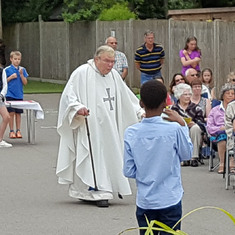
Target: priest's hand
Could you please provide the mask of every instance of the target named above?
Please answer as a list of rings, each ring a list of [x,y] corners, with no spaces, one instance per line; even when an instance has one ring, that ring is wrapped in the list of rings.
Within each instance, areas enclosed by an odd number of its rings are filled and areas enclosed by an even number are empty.
[[[88,116],[89,114],[89,110],[88,109],[84,107],[85,108],[82,108],[77,111],[77,115]]]

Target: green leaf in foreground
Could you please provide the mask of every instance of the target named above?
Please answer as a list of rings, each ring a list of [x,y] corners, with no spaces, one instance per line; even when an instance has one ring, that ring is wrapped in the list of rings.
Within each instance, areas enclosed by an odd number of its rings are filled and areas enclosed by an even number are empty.
[[[177,225],[179,223],[188,216],[193,213],[200,210],[205,209],[215,209],[220,211],[224,213],[231,219],[235,226],[235,219],[230,213],[223,209],[218,207],[210,206],[205,206],[203,207],[197,208],[191,211],[184,216],[171,228],[164,224],[158,221],[154,220],[150,222],[149,222],[147,218],[146,219],[148,226],[149,227],[130,228],[125,230],[118,234],[120,235],[125,233],[129,231],[144,229],[146,230],[145,235],[151,235],[153,234],[153,230],[158,231],[162,231],[166,232],[170,234],[179,235],[186,235],[188,234],[184,232],[179,230],[175,231],[173,230]],[[158,227],[154,227],[154,225],[160,226]]]

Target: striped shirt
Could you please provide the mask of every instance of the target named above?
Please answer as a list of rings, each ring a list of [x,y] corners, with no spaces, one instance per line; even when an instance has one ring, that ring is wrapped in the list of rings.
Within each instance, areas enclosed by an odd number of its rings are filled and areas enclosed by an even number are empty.
[[[163,47],[159,44],[154,43],[153,45],[153,49],[151,52],[146,48],[145,44],[144,44],[136,50],[135,57],[135,62],[140,63],[140,71],[145,73],[148,74],[154,74],[161,70],[162,65],[161,67],[160,59],[164,59],[165,53]]]

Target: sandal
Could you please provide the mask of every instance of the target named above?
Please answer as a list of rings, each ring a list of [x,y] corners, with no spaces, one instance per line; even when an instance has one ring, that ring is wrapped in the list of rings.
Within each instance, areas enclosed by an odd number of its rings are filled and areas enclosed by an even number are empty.
[[[230,167],[230,173],[235,174],[235,168],[234,167]]]
[[[224,165],[222,164],[219,165],[218,174],[224,174]]]
[[[19,128],[16,132],[16,138],[22,138],[22,136],[20,131]]]
[[[9,138],[13,139],[16,138],[16,135],[12,129],[9,134]]]

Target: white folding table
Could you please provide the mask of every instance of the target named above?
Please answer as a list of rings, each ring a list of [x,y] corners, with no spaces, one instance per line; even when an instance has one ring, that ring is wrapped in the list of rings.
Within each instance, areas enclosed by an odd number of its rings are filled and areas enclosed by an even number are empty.
[[[27,128],[28,139],[28,143],[35,144],[35,125],[36,119],[44,119],[44,113],[42,109],[40,104],[38,102],[31,100],[25,100],[23,101],[6,101],[6,107],[10,107],[15,108],[22,109],[26,110]]]

